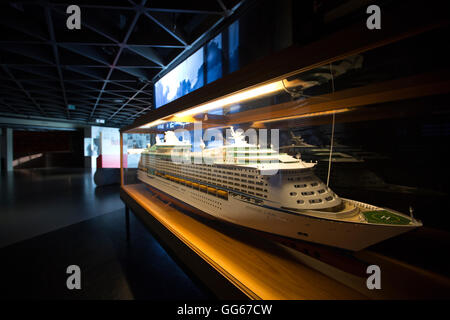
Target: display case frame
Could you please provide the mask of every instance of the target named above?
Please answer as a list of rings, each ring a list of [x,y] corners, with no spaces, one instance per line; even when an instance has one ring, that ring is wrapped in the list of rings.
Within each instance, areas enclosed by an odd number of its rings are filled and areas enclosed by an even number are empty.
[[[222,234],[216,229],[191,218],[167,201],[148,194],[145,189],[126,185],[124,181],[123,154],[123,134],[152,132],[140,127],[162,119],[171,120],[172,115],[243,90],[262,85],[341,60],[346,57],[361,53],[447,26],[448,20],[438,19],[430,13],[418,10],[412,13],[405,22],[399,21],[399,12],[390,12],[383,17],[383,26],[381,30],[370,31],[360,25],[352,26],[305,46],[293,46],[258,61],[144,115],[135,120],[133,124],[121,129],[121,199],[125,202],[128,218],[128,208],[132,211],[191,274],[210,289],[219,298],[282,299],[325,299],[402,298],[412,296],[408,288],[394,285],[411,277],[416,279],[416,285],[422,289],[415,297],[445,296],[450,284],[447,278],[416,268],[407,267],[403,264],[370,252],[360,252],[356,258],[366,266],[373,264],[383,265],[389,271],[388,278],[396,280],[383,291],[371,291],[363,287],[361,276],[350,275],[334,265],[330,267],[323,259],[316,260],[308,255],[299,256],[288,249],[274,246],[266,238],[258,243],[245,244],[240,237],[235,238]],[[422,74],[346,90],[329,94],[326,103],[319,99],[298,110],[299,101],[282,103],[274,107],[261,108],[261,112],[244,111],[225,120],[212,118],[202,122],[207,126],[246,124],[257,126],[257,123],[275,119],[279,121],[288,120],[300,123],[305,116],[335,111],[345,107],[361,108],[368,105],[449,93],[450,83],[445,73]],[[346,255],[311,246],[311,250],[332,260],[346,264]],[[286,270],[287,277],[276,280],[271,277],[271,267],[259,264],[258,259],[267,261],[280,270]],[[252,276],[244,270],[252,267],[258,269],[258,276]],[[246,253],[255,257],[254,261],[246,261],[240,257]],[[201,240],[199,233],[208,234],[210,244]],[[211,242],[218,245],[221,250],[215,249]],[[220,247],[227,242],[230,248]],[[295,274],[294,285],[289,284]],[[190,233],[189,228],[197,232]]]

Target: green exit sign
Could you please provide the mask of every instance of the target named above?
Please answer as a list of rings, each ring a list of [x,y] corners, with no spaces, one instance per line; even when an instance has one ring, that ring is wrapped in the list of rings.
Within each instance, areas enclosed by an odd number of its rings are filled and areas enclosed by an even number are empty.
[[[68,110],[76,110],[76,106],[72,104],[70,104],[67,106]]]

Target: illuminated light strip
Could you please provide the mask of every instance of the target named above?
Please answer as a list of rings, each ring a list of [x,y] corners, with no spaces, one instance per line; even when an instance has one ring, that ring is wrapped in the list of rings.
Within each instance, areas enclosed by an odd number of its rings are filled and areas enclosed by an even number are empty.
[[[305,118],[320,116],[333,114],[342,113],[354,110],[354,108],[342,108],[340,109],[336,109],[328,111],[317,112],[300,115],[297,115],[279,118],[257,121],[254,122],[253,125],[257,124],[262,123],[276,122],[281,121],[294,119]]]
[[[255,98],[272,93],[283,90],[284,88],[282,81],[277,81],[268,84],[245,90],[217,100],[192,108],[188,110],[177,113],[164,120],[160,119],[151,122],[138,128],[148,128],[156,126],[160,124],[172,121],[178,118],[189,117],[201,113],[203,113],[229,105]],[[353,108],[343,108],[339,109],[305,114],[258,121],[252,123],[254,124],[274,122],[286,120],[311,117],[347,112],[353,110]]]
[[[284,88],[282,81],[277,81],[268,84],[245,90],[211,102],[192,108],[188,110],[177,113],[164,120],[163,119],[159,119],[139,127],[140,128],[149,128],[167,122],[174,121],[173,119],[189,117],[195,115],[199,113],[205,113],[205,112],[248,100],[254,98],[260,97],[268,94],[283,90]]]
[[[141,126],[138,128],[148,128],[159,125],[160,124],[167,122],[164,120],[158,119],[160,120],[156,120]]]
[[[208,111],[216,109],[229,105],[255,98],[278,91],[283,90],[283,85],[282,81],[275,82],[264,85],[254,88],[245,90],[217,100],[195,107],[185,111],[180,112],[175,114],[175,117],[182,117],[194,115],[200,113],[204,113]]]

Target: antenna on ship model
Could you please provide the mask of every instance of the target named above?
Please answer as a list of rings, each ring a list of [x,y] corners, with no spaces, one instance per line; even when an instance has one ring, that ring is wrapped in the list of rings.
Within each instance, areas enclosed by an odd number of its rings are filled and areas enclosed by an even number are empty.
[[[413,220],[414,217],[413,214],[414,210],[412,206],[410,204],[409,208],[410,216]]]
[[[200,147],[202,151],[205,149],[205,144],[202,138],[200,140]]]
[[[335,118],[335,112],[333,112],[332,121],[332,125],[331,140],[330,147],[329,162],[327,180],[327,188],[329,185],[330,176],[331,168],[332,157],[333,145],[334,138]],[[332,91],[333,95],[335,91],[334,84],[334,79],[332,69],[332,65],[330,62],[330,70],[332,85]]]
[[[236,132],[232,126],[230,126],[231,131],[230,129],[232,139],[233,139],[235,144],[240,144],[244,143],[245,145],[245,137],[243,129],[238,129]]]

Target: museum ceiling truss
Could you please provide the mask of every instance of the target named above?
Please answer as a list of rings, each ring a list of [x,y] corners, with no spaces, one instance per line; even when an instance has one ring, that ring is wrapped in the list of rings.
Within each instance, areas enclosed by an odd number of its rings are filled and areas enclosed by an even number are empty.
[[[94,123],[100,118],[106,125],[119,127],[129,124],[153,107],[153,88],[152,79],[157,75],[171,68],[228,21],[233,12],[245,2],[236,0],[196,1],[180,6],[180,2],[169,1],[122,0],[108,2],[78,1],[80,12],[80,29],[70,30],[67,25],[71,12],[67,13],[70,4],[57,1],[20,1],[2,4],[0,12],[0,96],[0,116],[18,116],[38,119],[43,117],[63,121]]]

